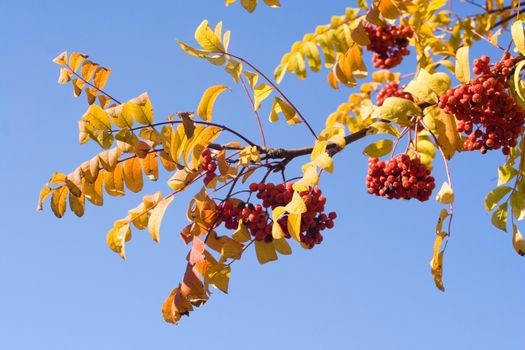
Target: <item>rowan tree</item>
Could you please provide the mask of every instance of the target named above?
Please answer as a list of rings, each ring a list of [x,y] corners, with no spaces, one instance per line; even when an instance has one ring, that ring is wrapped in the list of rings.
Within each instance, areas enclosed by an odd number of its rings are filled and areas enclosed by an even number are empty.
[[[189,249],[185,273],[162,305],[164,320],[174,323],[210,298],[210,285],[227,292],[231,269],[247,249],[254,249],[259,263],[266,264],[292,252],[290,241],[297,247],[311,250],[323,242],[323,234],[337,226],[337,213],[318,185],[320,177],[333,172],[336,158],[341,160],[354,142],[373,136],[373,140],[362,152],[368,159],[368,173],[361,185],[372,195],[389,199],[426,201],[433,198],[444,205],[436,216],[435,241],[429,263],[436,287],[443,291],[443,260],[451,235],[454,199],[452,175],[447,162],[459,152],[472,152],[471,157],[487,157],[500,151],[506,159],[496,170],[499,184],[485,196],[485,209],[492,214],[491,224],[504,231],[511,230],[514,249],[521,255],[525,255],[525,243],[516,222],[525,219],[525,82],[521,79],[525,62],[525,35],[518,1],[488,0],[483,4],[467,1],[479,13],[462,17],[454,12],[452,1],[360,0],[357,8],[347,8],[343,15],[332,17],[329,24],[319,26],[291,46],[272,75],[261,71],[254,63],[229,50],[230,31],[223,31],[221,22],[211,26],[205,19],[195,31],[195,44],[179,41],[180,48],[186,53],[224,70],[233,80],[233,88],[244,90],[258,124],[261,140],[252,140],[234,125],[212,118],[215,100],[229,87],[222,85],[212,86],[205,90],[195,111],[182,111],[164,118],[154,118],[153,106],[146,92],[128,101],[121,101],[104,89],[111,70],[94,62],[85,54],[64,52],[53,60],[60,67],[59,84],[71,83],[75,96],[87,95],[88,109],[79,121],[79,143],[96,142],[103,150],[68,174],[55,172],[40,193],[38,210],[49,196],[52,212],[59,218],[63,216],[68,205],[76,216],[83,216],[86,200],[100,207],[105,193],[112,196],[124,196],[126,190],[140,193],[145,178],[156,182],[161,166],[170,174],[167,194],[150,193],[124,217],[115,221],[106,238],[109,248],[125,259],[125,246],[134,231],[147,229],[152,239],[158,242],[162,218],[179,192],[190,191],[195,195],[187,205],[187,226],[181,228],[180,236]],[[312,72],[326,71],[328,88],[347,90],[349,99],[326,118],[324,130],[317,130],[278,85],[287,73],[305,80],[308,69]],[[269,123],[284,122],[311,135],[311,143],[302,148],[290,149],[267,143],[260,108],[263,103],[270,106]],[[468,49],[474,45],[494,46],[502,51],[497,57],[482,56],[471,60]],[[396,67],[408,56],[414,57],[418,64],[412,72],[397,72]],[[241,0],[240,5],[250,12],[255,11],[257,0]],[[433,174],[433,161],[444,162],[444,173]],[[263,0],[267,6],[280,7],[280,0]],[[299,170],[291,166],[294,159],[304,159]],[[372,62],[366,62],[363,53],[372,52]],[[237,1],[227,0],[226,6]]]

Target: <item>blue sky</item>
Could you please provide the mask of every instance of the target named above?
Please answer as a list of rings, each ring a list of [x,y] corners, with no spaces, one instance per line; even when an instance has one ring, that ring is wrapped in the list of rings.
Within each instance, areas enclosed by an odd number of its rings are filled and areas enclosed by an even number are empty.
[[[183,275],[187,250],[177,234],[184,224],[187,195],[174,200],[161,227],[161,245],[152,242],[146,232],[135,231],[124,262],[106,247],[105,236],[112,223],[141,201],[141,194],[117,199],[107,197],[104,208],[89,206],[82,220],[69,213],[58,221],[47,207],[43,213],[34,212],[39,191],[53,171],[68,172],[98,151],[94,144],[78,145],[77,122],[87,107],[83,98],[74,100],[70,86],[57,85],[58,69],[50,60],[64,50],[88,53],[96,61],[113,69],[106,89],[123,101],[148,90],[158,121],[177,111],[194,110],[206,86],[228,84],[234,91],[222,95],[215,108],[215,120],[230,124],[256,138],[256,124],[240,89],[222,70],[183,54],[176,44],[176,38],[192,43],[194,29],[205,17],[213,24],[223,19],[225,29],[232,30],[231,51],[256,63],[263,70],[270,73],[293,42],[353,4],[343,1],[283,1],[283,9],[271,10],[262,6],[250,15],[236,5],[225,9],[223,1],[173,2],[104,1],[74,2],[19,0],[0,3],[2,40],[0,62],[2,68],[0,138],[4,164],[0,173],[3,194],[0,257],[0,349],[112,349],[179,348],[254,349],[279,348],[388,349],[522,349],[525,261],[514,252],[509,235],[495,230],[483,208],[483,196],[495,186],[496,166],[503,161],[500,155],[461,154],[451,162],[457,200],[453,234],[445,259],[445,294],[435,289],[428,264],[434,238],[434,225],[441,206],[433,202],[389,201],[368,195],[364,185],[367,160],[361,154],[366,140],[337,156],[335,174],[323,177],[321,185],[328,198],[328,207],[339,213],[335,229],[327,232],[323,244],[308,252],[295,245],[293,255],[261,267],[251,251],[233,265],[229,296],[216,291],[209,302],[175,327],[163,322],[160,311],[162,301]],[[287,75],[281,86],[319,131],[325,117],[347,98],[349,90],[333,91],[326,86],[325,73],[312,74],[306,82]],[[268,142],[275,146],[303,146],[311,140],[302,128],[266,124]],[[166,176],[157,183],[148,183],[144,193],[167,191]],[[446,178],[438,161],[435,172],[439,183]],[[473,52],[491,51],[483,42]],[[413,66],[408,60],[403,67],[408,72]]]

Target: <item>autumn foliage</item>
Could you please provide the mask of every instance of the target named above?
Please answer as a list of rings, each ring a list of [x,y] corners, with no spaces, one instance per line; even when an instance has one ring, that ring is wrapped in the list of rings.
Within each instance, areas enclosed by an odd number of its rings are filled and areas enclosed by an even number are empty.
[[[319,26],[292,45],[270,77],[241,56],[229,51],[230,33],[219,23],[212,28],[205,19],[195,31],[196,46],[178,42],[184,53],[223,68],[237,86],[245,91],[259,126],[261,141],[252,140],[235,128],[213,119],[214,103],[228,87],[218,84],[205,90],[195,111],[182,111],[164,118],[156,116],[148,94],[144,93],[128,101],[120,101],[104,89],[112,70],[94,62],[85,54],[64,52],[53,60],[60,66],[59,84],[71,84],[75,96],[86,95],[88,107],[79,122],[79,143],[96,142],[102,150],[69,173],[55,173],[41,191],[38,206],[40,210],[49,196],[52,211],[59,218],[65,214],[67,205],[78,217],[83,215],[87,201],[97,206],[103,206],[104,194],[123,197],[127,191],[142,192],[145,179],[157,181],[162,167],[170,174],[167,193],[146,194],[138,205],[113,224],[106,236],[108,247],[124,259],[126,243],[132,238],[132,230],[147,230],[154,241],[159,242],[161,221],[177,193],[190,190],[194,195],[187,205],[186,216],[189,223],[179,231],[183,243],[189,246],[185,273],[162,304],[164,320],[174,323],[210,298],[210,285],[226,293],[233,263],[240,260],[247,249],[254,249],[261,265],[292,253],[292,246],[312,250],[337,224],[337,215],[318,185],[320,176],[329,176],[334,170],[335,155],[347,151],[355,141],[372,138],[362,152],[369,160],[368,174],[360,186],[371,194],[389,199],[426,201],[434,197],[443,207],[438,214],[430,266],[435,285],[444,292],[443,260],[451,235],[454,192],[448,161],[459,152],[478,150],[471,157],[487,157],[489,151],[498,150],[505,155],[506,161],[497,169],[498,185],[485,197],[485,209],[492,214],[491,224],[504,231],[511,230],[514,249],[521,255],[525,255],[525,242],[516,223],[525,218],[525,82],[522,78],[525,61],[525,35],[518,1],[487,0],[484,6],[475,7],[480,13],[464,18],[455,15],[451,1],[359,0],[357,8],[347,8],[344,15],[332,17],[329,24]],[[327,76],[327,88],[350,89],[348,100],[326,117],[324,130],[316,130],[278,85],[287,74],[293,74],[302,79],[325,68]],[[302,148],[288,149],[266,143],[260,107],[264,104],[270,107],[269,123],[284,122],[311,135],[312,143]],[[486,44],[501,49],[501,57],[483,56],[472,60],[475,77],[471,78],[469,47]],[[409,57],[418,63],[413,71],[402,74],[393,70]],[[257,0],[241,0],[240,5],[250,12],[256,10]],[[433,161],[443,161],[445,172],[433,173]],[[300,169],[291,169],[290,161],[305,157]],[[267,6],[280,7],[279,0],[263,0]],[[226,0],[226,5],[235,4],[236,0]],[[511,35],[501,35],[507,27]]]

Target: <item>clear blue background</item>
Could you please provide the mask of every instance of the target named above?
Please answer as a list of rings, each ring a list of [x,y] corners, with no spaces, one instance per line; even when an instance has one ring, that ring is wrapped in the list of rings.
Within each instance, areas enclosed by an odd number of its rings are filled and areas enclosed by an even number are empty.
[[[358,143],[336,158],[335,175],[324,175],[321,185],[329,199],[328,206],[339,213],[335,229],[327,232],[323,244],[308,252],[294,245],[294,255],[260,266],[251,250],[233,267],[229,296],[216,291],[208,303],[176,326],[165,324],[160,313],[162,301],[183,276],[187,248],[177,235],[185,223],[186,196],[177,197],[167,213],[161,231],[161,245],[153,243],[145,231],[136,231],[127,246],[128,261],[123,261],[106,247],[105,236],[114,221],[140,202],[140,194],[117,199],[107,197],[104,208],[89,206],[82,220],[69,213],[58,221],[47,206],[43,213],[34,212],[39,190],[53,171],[68,172],[99,151],[94,144],[78,145],[77,122],[86,109],[85,98],[73,99],[70,86],[57,85],[58,69],[50,60],[64,50],[89,53],[92,59],[114,69],[106,89],[123,101],[149,91],[158,121],[177,111],[194,110],[206,86],[221,84],[232,86],[234,92],[223,94],[216,105],[215,118],[257,137],[255,120],[241,91],[221,69],[183,54],[174,41],[178,38],[193,44],[193,32],[202,19],[208,18],[212,24],[223,19],[225,29],[232,30],[231,51],[249,59],[270,73],[293,42],[353,4],[345,1],[284,1],[281,11],[260,6],[253,15],[248,14],[237,4],[226,9],[223,1],[20,1],[8,0],[0,2],[0,64],[2,75],[0,85],[1,201],[0,288],[0,349],[130,349],[167,348],[190,349],[285,349],[523,349],[523,316],[525,288],[525,262],[512,248],[510,235],[495,230],[483,208],[482,198],[495,185],[496,165],[502,162],[500,154],[461,154],[451,162],[457,199],[453,236],[445,258],[445,294],[434,287],[428,263],[431,256],[435,222],[441,206],[431,202],[389,201],[365,194],[366,159],[360,154],[365,142]],[[333,91],[327,87],[324,72],[311,75],[306,82],[288,75],[281,86],[319,131],[326,116],[347,99],[349,90]],[[303,128],[264,124],[270,145],[301,146],[311,141]],[[157,183],[148,183],[144,192],[167,191],[166,175]],[[439,159],[435,169],[439,183],[445,179]],[[477,53],[489,50],[487,43],[478,43]],[[408,60],[402,68],[407,72],[415,66]],[[462,11],[458,2],[454,1],[454,9]]]

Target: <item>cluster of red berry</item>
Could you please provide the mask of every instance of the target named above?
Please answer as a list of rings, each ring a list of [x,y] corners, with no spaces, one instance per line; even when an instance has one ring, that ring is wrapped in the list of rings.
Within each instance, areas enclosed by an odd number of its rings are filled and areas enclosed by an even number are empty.
[[[457,130],[469,136],[464,142],[464,149],[469,151],[480,150],[482,154],[494,149],[502,149],[502,153],[506,155],[510,153],[510,147],[516,146],[518,137],[524,131],[525,113],[507,91],[506,80],[515,62],[506,51],[501,61],[491,67],[489,57],[485,55],[474,61],[474,72],[478,76],[467,83],[449,90],[439,101],[439,107],[448,113],[454,114],[458,121]]]
[[[393,68],[401,63],[404,56],[410,55],[410,51],[407,48],[409,40],[414,34],[412,29],[403,25],[395,26],[390,25],[376,26],[368,24],[365,29],[371,43],[367,46],[367,50],[374,52],[373,59],[373,63],[374,67],[385,69]]]
[[[428,200],[435,186],[434,177],[430,175],[430,171],[423,165],[417,157],[410,158],[407,154],[401,154],[392,158],[385,162],[375,158],[369,159],[369,163],[368,174],[366,178],[367,189],[369,193],[385,197],[389,199],[408,199],[415,198],[421,201]]]
[[[201,157],[202,155],[202,168],[206,173],[206,174],[203,181],[206,185],[212,181],[216,176],[215,171],[217,167],[217,165],[216,161],[212,156],[211,149],[207,148],[202,151]]]
[[[391,97],[397,97],[406,99],[414,102],[413,96],[408,92],[404,92],[397,82],[391,82],[382,87],[382,88],[377,95],[377,106],[381,106],[386,98]]]
[[[257,198],[262,200],[262,204],[253,204],[231,199],[217,205],[221,214],[220,218],[227,229],[237,229],[240,220],[242,219],[252,237],[256,240],[269,242],[273,241],[272,230],[273,223],[268,208],[274,209],[279,206],[284,206],[291,202],[294,192],[292,183],[280,184],[266,183],[252,183],[249,187],[250,192],[255,193]],[[324,213],[326,199],[318,187],[313,187],[308,191],[299,192],[308,210],[301,215],[300,240],[303,244],[311,248],[323,241],[322,230],[334,228],[334,220],[337,216],[335,212]],[[287,239],[291,237],[287,227],[288,215],[283,215],[278,222]]]

